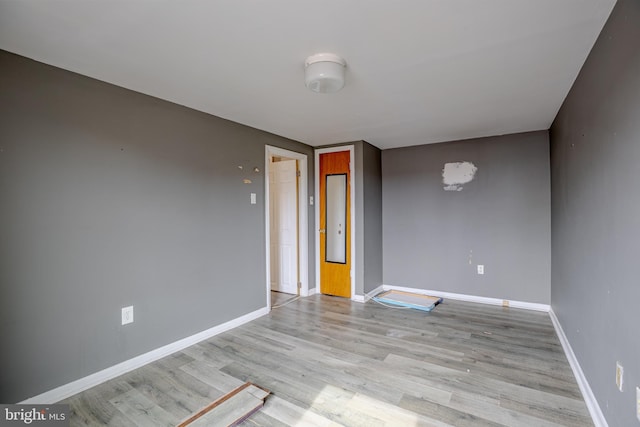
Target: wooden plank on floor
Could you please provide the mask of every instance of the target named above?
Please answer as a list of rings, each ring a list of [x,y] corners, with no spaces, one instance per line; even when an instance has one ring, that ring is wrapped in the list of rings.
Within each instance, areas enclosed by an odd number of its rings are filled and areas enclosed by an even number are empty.
[[[178,427],[192,427],[215,426],[227,427],[236,425],[250,416],[264,405],[264,400],[271,392],[248,382],[231,391],[200,410],[179,424]]]
[[[223,427],[234,426],[247,418],[262,407],[264,403],[262,399],[257,399],[245,390],[235,396],[204,415],[187,426],[191,427],[209,427],[216,426]]]

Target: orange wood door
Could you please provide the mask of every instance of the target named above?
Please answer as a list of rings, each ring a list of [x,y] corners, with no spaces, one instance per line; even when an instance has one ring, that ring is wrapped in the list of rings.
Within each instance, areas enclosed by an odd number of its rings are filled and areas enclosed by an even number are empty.
[[[350,157],[350,151],[320,154],[320,285],[320,293],[350,298],[351,294],[351,229],[350,218],[351,212],[350,199],[350,173],[349,169]]]

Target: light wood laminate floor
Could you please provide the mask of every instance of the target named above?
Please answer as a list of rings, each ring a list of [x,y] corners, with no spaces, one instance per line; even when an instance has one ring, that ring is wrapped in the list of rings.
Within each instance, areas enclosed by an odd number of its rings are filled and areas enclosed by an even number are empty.
[[[297,295],[275,291],[271,291],[271,308],[282,306],[292,301],[298,297]]]
[[[593,426],[586,407],[548,315],[544,313],[448,300],[429,313],[383,307],[371,301],[365,304],[334,297],[317,295],[297,300],[273,311],[268,315],[81,393],[66,400],[71,406],[71,425],[155,426],[173,426],[246,380],[272,391],[263,409],[246,421],[243,425],[273,427],[289,425],[330,426],[536,426]]]

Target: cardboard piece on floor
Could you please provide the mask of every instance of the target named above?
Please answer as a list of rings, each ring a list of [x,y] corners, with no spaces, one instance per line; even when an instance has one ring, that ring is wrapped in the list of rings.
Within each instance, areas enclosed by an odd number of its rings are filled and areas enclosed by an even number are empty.
[[[433,310],[437,305],[443,302],[442,298],[395,290],[391,290],[379,294],[373,297],[374,300],[381,303],[388,304],[415,309],[428,312]]]

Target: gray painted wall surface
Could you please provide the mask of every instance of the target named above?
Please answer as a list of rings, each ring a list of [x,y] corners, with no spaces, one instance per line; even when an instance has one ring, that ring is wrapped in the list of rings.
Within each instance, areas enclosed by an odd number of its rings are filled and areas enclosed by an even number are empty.
[[[309,192],[313,194],[313,155],[310,147],[251,128],[0,51],[0,325],[2,341],[0,380],[0,403],[20,401],[266,306],[265,275],[264,169],[265,143],[309,155]],[[134,324],[120,326],[120,308],[134,305]],[[314,257],[314,233],[309,232],[310,259]],[[258,204],[250,205],[250,192],[258,193]],[[309,281],[313,288],[315,273],[310,262]],[[252,185],[243,184],[244,177],[253,180]],[[261,173],[251,171],[257,165]]]
[[[630,426],[639,424],[635,414],[635,387],[640,386],[640,341],[637,326],[640,322],[640,283],[638,272],[638,255],[640,251],[640,194],[637,189],[640,170],[640,0],[619,0],[551,128],[552,220],[552,306],[567,336],[586,377],[610,426]],[[617,390],[615,382],[616,360],[624,366],[624,389],[622,393]]]
[[[382,233],[382,185],[381,150],[364,141],[362,146],[363,152],[362,160],[363,168],[363,210],[364,214],[363,223],[363,231],[364,237],[363,241],[364,283],[364,294],[371,291],[383,284]]]
[[[540,131],[527,133],[386,150],[382,151],[383,227],[383,275],[385,284],[487,297],[548,304],[550,300],[550,189],[548,132]],[[445,163],[471,161],[478,169],[474,180],[464,185],[462,191],[443,191],[442,172]],[[476,264],[485,265],[485,275],[476,274]]]
[[[352,143],[354,146],[354,154],[355,166],[351,169],[355,174],[355,185],[356,189],[355,198],[355,247],[356,251],[355,262],[355,273],[356,277],[355,290],[355,295],[363,295],[364,291],[364,218],[365,214],[364,209],[364,186],[363,141],[356,141]]]

